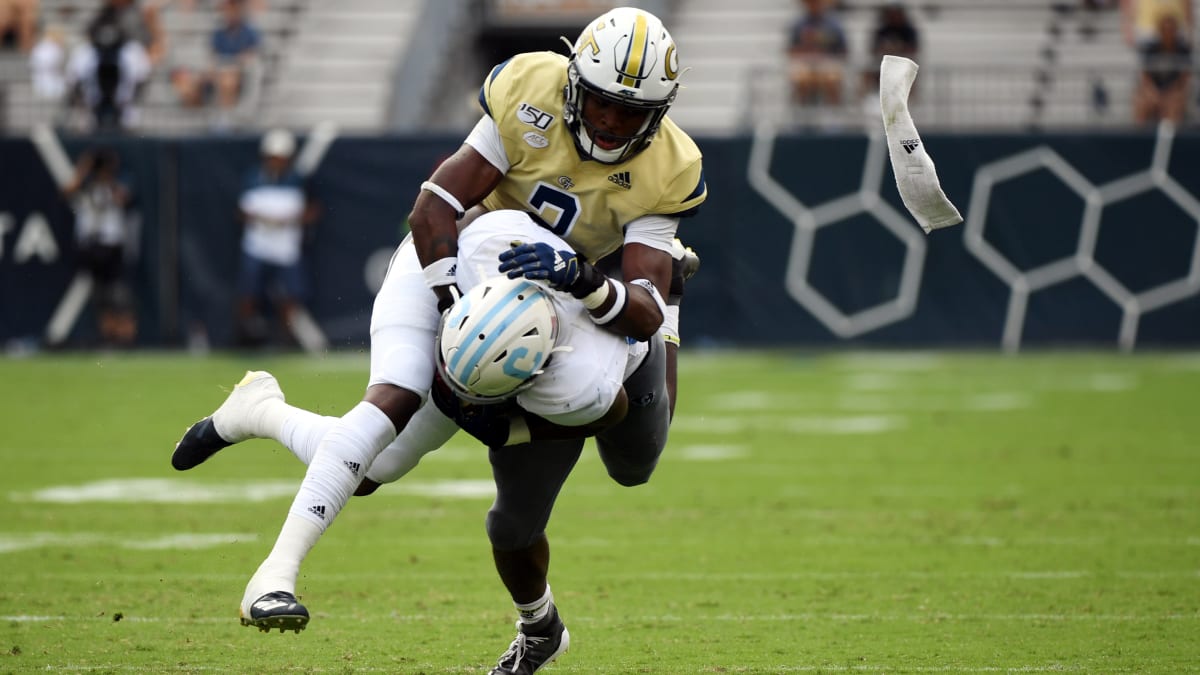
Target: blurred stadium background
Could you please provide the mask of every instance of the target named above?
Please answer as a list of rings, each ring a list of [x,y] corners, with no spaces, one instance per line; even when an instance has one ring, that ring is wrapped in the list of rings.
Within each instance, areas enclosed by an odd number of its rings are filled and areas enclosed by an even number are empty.
[[[913,0],[906,5],[922,37],[913,118],[965,223],[924,235],[900,203],[872,101],[857,90],[880,0],[841,0],[839,10],[849,43],[844,104],[797,108],[787,97],[787,30],[802,8],[795,0],[663,0],[637,3],[664,18],[690,71],[671,114],[704,151],[710,199],[680,233],[704,261],[683,302],[679,415],[656,479],[637,491],[617,488],[587,452],[556,507],[554,588],[570,618],[573,650],[549,672],[1198,672],[1200,486],[1195,398],[1200,378],[1200,152],[1194,89],[1182,125],[1136,125],[1132,111],[1139,57],[1123,37],[1116,3],[1069,0]],[[318,614],[305,636],[263,636],[235,624],[240,589],[272,541],[303,469],[277,444],[254,440],[185,475],[169,469],[169,450],[187,424],[214,408],[246,368],[268,368],[284,381],[290,403],[337,415],[362,393],[371,301],[420,183],[460,142],[476,119],[475,92],[490,66],[518,50],[553,49],[613,3],[596,0],[264,0],[252,14],[264,40],[237,107],[228,118],[180,105],[170,73],[205,61],[219,1],[160,2],[165,50],[123,131],[97,132],[71,107],[35,96],[27,53],[0,49],[0,492],[10,513],[0,533],[0,671],[197,672],[478,672],[511,640],[511,606],[493,574],[482,525],[492,489],[489,468],[470,439],[457,438],[408,479],[350,507],[307,561],[299,592]],[[233,349],[239,227],[234,217],[243,171],[257,161],[260,137],[277,126],[293,131],[306,149],[330,141],[311,175],[322,212],[310,250],[313,317],[331,347],[317,359],[293,348],[250,353]],[[128,272],[136,300],[137,350],[98,353],[95,315],[76,281],[73,212],[57,186],[72,160],[100,145],[116,148],[137,194],[138,234]],[[37,0],[41,20],[78,39],[101,0]]]
[[[1184,122],[1176,126],[1135,125],[1132,110],[1139,56],[1123,38],[1117,3],[1064,0],[935,0],[907,5],[922,42],[912,111],[949,194],[967,223],[925,237],[901,206],[878,134],[877,106],[858,90],[880,1],[844,0],[836,5],[848,39],[846,94],[840,105],[796,106],[788,97],[786,37],[802,6],[793,0],[634,2],[664,17],[690,70],[670,115],[696,138],[706,158],[710,197],[700,215],[681,226],[681,237],[702,254],[703,270],[691,284],[682,326],[688,345],[961,346],[1014,350],[1031,345],[1085,344],[1129,350],[1141,346],[1190,346],[1200,340],[1200,210],[1194,94]],[[179,0],[158,9],[166,49],[135,105],[136,115],[120,133],[98,133],[65,104],[35,96],[27,54],[10,48],[0,55],[0,176],[0,339],[16,354],[41,346],[73,276],[71,210],[57,191],[47,143],[35,143],[38,128],[53,128],[70,158],[99,142],[116,146],[140,196],[140,253],[130,268],[138,304],[139,346],[218,348],[230,345],[238,228],[232,216],[242,173],[255,157],[258,138],[268,128],[284,126],[306,141],[321,124],[335,136],[312,177],[324,210],[311,251],[313,317],[336,349],[363,346],[371,297],[421,179],[459,143],[478,115],[474,95],[489,67],[516,51],[562,48],[558,36],[575,36],[583,22],[615,3],[598,0],[344,0],[271,0],[251,5],[264,42],[235,111],[215,122],[213,110],[182,107],[170,81],[177,68],[204,62],[220,3]],[[100,2],[39,0],[40,19],[78,37]],[[64,335],[61,315],[57,335],[66,344],[89,344],[86,309]]]

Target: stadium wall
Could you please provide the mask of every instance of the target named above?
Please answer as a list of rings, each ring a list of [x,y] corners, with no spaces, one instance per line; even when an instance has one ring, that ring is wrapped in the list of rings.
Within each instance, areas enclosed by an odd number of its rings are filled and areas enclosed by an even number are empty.
[[[945,190],[967,222],[925,236],[901,205],[882,140],[858,136],[790,136],[761,132],[754,137],[700,139],[710,195],[700,214],[681,225],[681,237],[702,255],[701,272],[688,284],[682,330],[688,345],[1018,348],[1083,344],[1111,348],[1193,347],[1200,343],[1200,161],[1200,137],[1167,132],[1094,135],[961,135],[926,137]],[[112,139],[136,188],[143,225],[139,258],[130,270],[139,301],[140,342],[147,346],[180,346],[201,326],[214,347],[230,345],[239,235],[233,215],[243,172],[256,161],[257,138],[151,139]],[[457,137],[340,137],[312,176],[323,213],[312,248],[313,314],[338,349],[365,349],[372,296],[404,231],[404,220],[420,182],[461,140]],[[0,139],[0,338],[9,344],[38,342],[73,277],[72,215],[38,153],[28,139]],[[72,158],[94,142],[87,139],[64,140]],[[72,336],[85,341],[92,324],[85,312]]]

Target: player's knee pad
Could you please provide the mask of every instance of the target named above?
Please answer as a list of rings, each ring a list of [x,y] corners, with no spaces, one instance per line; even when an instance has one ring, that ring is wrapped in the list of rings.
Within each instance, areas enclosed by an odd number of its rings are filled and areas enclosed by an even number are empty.
[[[519,550],[529,547],[542,532],[535,532],[528,526],[523,524],[511,514],[506,513],[493,507],[487,514],[486,523],[486,528],[489,539],[493,548],[503,551]]]

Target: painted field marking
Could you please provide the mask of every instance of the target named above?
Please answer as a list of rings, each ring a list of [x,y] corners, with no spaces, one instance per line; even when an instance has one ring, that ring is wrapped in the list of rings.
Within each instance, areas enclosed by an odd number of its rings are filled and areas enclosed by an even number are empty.
[[[833,357],[829,360],[837,367],[846,370],[912,372],[920,372],[943,369],[946,363],[946,359],[937,353],[919,352],[908,353],[902,352],[862,352],[860,353],[850,353]]]
[[[252,533],[179,534],[135,537],[107,534],[85,533],[36,532],[17,534],[0,534],[0,554],[49,547],[66,547],[70,548],[108,546],[139,550],[193,550],[226,545],[255,542],[259,535]]]
[[[720,461],[740,459],[750,456],[750,452],[745,446],[735,445],[686,445],[671,454],[681,459],[691,461]]]
[[[160,503],[171,504],[260,502],[294,497],[300,484],[299,480],[277,480],[213,483],[205,483],[176,479],[121,479],[117,478],[75,485],[52,486],[25,493],[12,493],[9,498],[14,501],[65,504],[96,503]],[[387,492],[393,495],[407,495],[467,499],[493,498],[495,493],[493,480],[400,481],[391,484]]]
[[[689,414],[677,416],[672,424],[672,430],[686,433],[729,434],[742,433],[753,430],[771,432],[785,431],[793,433],[838,435],[883,433],[907,427],[907,418],[898,415],[814,416],[786,416],[774,415],[741,417],[712,415]]]

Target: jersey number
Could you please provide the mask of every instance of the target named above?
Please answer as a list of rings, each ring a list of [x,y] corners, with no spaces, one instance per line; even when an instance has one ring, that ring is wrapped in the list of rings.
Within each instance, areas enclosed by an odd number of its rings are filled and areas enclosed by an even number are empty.
[[[579,199],[576,195],[562,190],[548,183],[539,182],[529,197],[529,204],[542,220],[541,224],[557,235],[565,238],[574,226],[579,217],[581,211]]]

